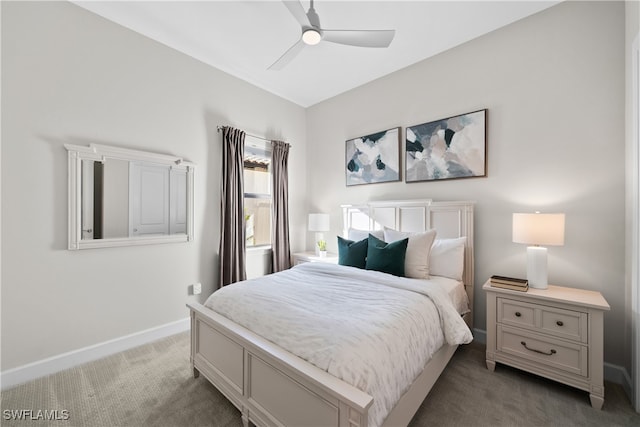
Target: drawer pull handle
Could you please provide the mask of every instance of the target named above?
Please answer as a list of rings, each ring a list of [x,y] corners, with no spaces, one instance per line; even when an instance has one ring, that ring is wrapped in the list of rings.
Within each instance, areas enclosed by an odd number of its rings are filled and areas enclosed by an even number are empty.
[[[557,326],[563,326],[563,322],[559,320],[559,321],[556,322]]]
[[[521,341],[521,345],[522,345],[528,350],[538,353],[546,355],[552,355],[556,353],[556,350],[552,349],[551,348],[550,352],[546,352],[528,347],[526,343],[527,342]]]
[[[517,317],[521,317],[521,313],[519,312],[515,312],[515,316]]]

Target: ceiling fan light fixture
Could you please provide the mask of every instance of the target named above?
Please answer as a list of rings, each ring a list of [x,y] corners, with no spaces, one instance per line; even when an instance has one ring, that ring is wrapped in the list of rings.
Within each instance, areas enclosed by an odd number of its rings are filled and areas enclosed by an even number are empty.
[[[302,35],[302,39],[305,44],[310,45],[315,45],[319,43],[321,41],[322,37],[321,33],[317,30],[313,28],[309,28],[304,31]]]

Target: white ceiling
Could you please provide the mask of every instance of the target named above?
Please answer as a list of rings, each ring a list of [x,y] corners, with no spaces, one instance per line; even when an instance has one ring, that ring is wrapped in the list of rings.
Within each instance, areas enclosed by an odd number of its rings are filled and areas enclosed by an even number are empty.
[[[323,42],[315,46],[308,46],[281,71],[266,69],[300,38],[301,27],[280,0],[231,1],[73,1],[78,5],[101,16],[302,106],[307,107],[427,58],[554,5],[559,1],[340,1],[315,0],[315,7],[324,29],[396,29],[396,36],[388,48],[362,48]],[[309,7],[309,0],[301,0],[306,11]]]

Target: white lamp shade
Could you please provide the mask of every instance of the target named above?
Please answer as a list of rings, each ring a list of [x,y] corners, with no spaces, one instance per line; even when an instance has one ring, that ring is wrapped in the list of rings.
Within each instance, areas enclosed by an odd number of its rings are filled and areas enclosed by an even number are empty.
[[[311,231],[321,232],[330,230],[330,214],[315,213],[311,213],[313,214],[309,214],[308,221],[308,230]]]
[[[532,213],[513,213],[513,242],[531,245],[546,245],[559,246],[564,245],[565,214],[561,213],[552,214]]]

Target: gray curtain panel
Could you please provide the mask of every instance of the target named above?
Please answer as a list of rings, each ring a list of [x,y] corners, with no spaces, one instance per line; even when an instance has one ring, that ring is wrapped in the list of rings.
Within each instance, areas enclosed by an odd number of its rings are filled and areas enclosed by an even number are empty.
[[[219,254],[220,264],[220,276],[219,287],[246,279],[244,196],[243,176],[244,168],[244,150],[245,132],[229,127],[224,127],[222,139],[223,151],[221,210],[221,229]]]
[[[281,141],[272,141],[272,155],[271,159],[272,177],[272,243],[273,273],[291,268],[290,253],[289,228],[288,199],[288,157],[290,145]]]

